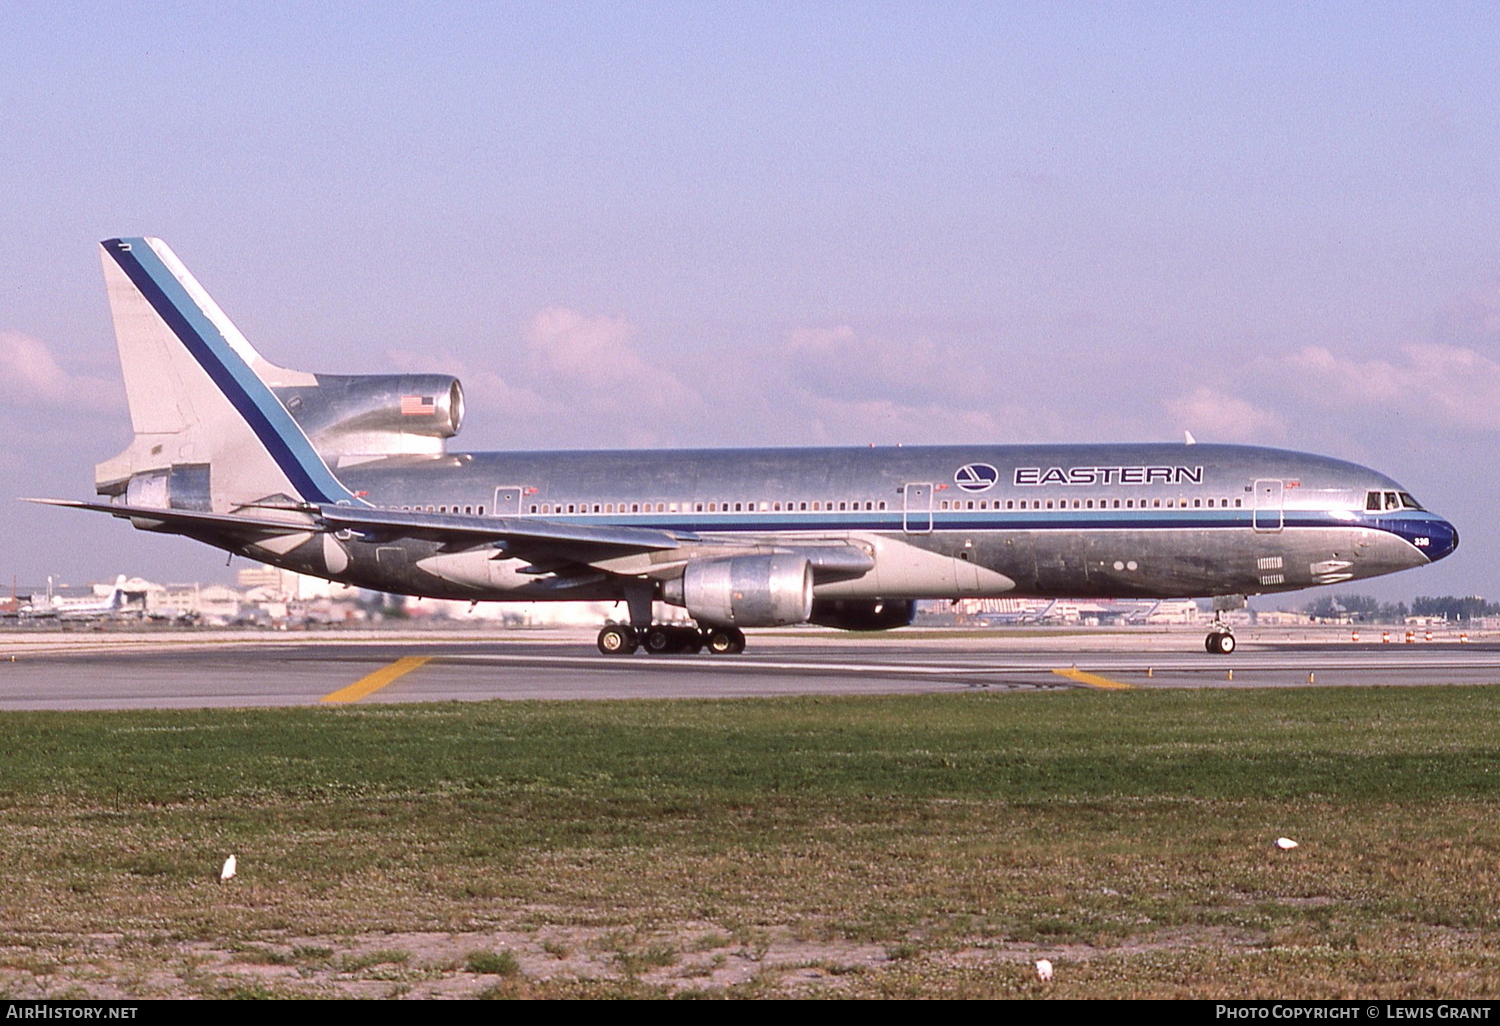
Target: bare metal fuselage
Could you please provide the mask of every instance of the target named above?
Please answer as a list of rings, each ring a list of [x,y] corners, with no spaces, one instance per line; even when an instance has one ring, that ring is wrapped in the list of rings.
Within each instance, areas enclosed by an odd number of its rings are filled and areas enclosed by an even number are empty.
[[[729,552],[768,552],[831,543],[868,552],[874,566],[862,574],[824,575],[815,586],[818,598],[875,599],[997,596],[1170,598],[1279,592],[1382,575],[1435,561],[1456,547],[1456,532],[1439,517],[1421,509],[1367,510],[1369,494],[1401,490],[1393,480],[1359,465],[1313,455],[1265,448],[1211,445],[1080,445],[674,451],[483,453],[386,458],[338,468],[339,478],[377,508],[661,529],[680,537],[683,547],[608,570],[665,580],[687,560]],[[595,568],[555,567],[503,546],[454,547],[450,542],[345,532],[283,542],[281,553],[256,547],[257,558],[367,588],[435,597],[477,600],[589,600],[621,598],[619,576]]]

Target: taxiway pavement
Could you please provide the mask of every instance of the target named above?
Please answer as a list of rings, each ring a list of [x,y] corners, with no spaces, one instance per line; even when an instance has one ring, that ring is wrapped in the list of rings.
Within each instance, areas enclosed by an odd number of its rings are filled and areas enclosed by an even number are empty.
[[[1236,654],[1221,657],[1203,652],[1201,631],[980,634],[976,632],[931,630],[871,636],[804,631],[752,633],[748,652],[739,656],[690,655],[605,657],[593,647],[593,631],[554,629],[473,635],[455,632],[338,632],[259,635],[240,632],[19,632],[0,634],[0,709],[200,708],[428,701],[725,698],[760,696],[918,693],[1075,688],[1259,687],[1484,684],[1500,682],[1500,642],[1353,643],[1340,633],[1245,635]]]

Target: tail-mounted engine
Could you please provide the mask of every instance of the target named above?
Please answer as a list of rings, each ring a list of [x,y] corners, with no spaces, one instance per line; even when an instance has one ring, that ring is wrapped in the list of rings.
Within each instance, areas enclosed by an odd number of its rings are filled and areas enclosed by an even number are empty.
[[[315,384],[301,384],[272,388],[324,459],[335,466],[340,458],[405,454],[442,454],[445,450],[445,440],[459,433],[464,411],[463,391],[458,379],[444,375],[317,375]]]
[[[790,625],[807,621],[813,607],[813,570],[808,558],[795,554],[783,553],[701,560],[688,563],[683,576],[665,583],[662,597],[668,603],[686,607],[690,615],[706,626],[763,627]]]

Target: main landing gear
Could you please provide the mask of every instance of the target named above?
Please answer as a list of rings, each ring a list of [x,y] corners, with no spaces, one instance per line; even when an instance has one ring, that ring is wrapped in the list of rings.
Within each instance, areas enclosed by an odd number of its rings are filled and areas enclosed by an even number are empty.
[[[610,624],[601,629],[596,642],[600,652],[606,655],[628,655],[643,647],[649,654],[696,653],[705,650],[712,654],[739,654],[745,649],[745,636],[739,629],[731,627],[704,627],[669,625],[656,625],[645,627]]]

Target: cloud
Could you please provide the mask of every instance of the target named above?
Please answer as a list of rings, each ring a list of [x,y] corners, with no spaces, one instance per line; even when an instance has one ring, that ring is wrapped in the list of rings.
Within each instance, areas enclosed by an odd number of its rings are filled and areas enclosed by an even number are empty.
[[[1500,340],[1500,282],[1490,282],[1482,287],[1466,292],[1454,298],[1440,314],[1438,328],[1438,341],[1458,345],[1474,345],[1493,344]]]
[[[403,371],[452,373],[461,379],[469,397],[468,407],[475,442],[548,447],[575,445],[658,445],[695,437],[692,420],[706,409],[698,393],[687,387],[666,362],[653,362],[634,345],[637,329],[626,318],[586,314],[556,304],[536,312],[521,330],[519,340],[500,344],[481,361],[426,356],[405,350],[390,350],[387,355],[392,364]]]
[[[44,406],[68,404],[97,409],[118,404],[122,389],[117,382],[70,374],[60,366],[44,342],[18,332],[0,330],[0,394],[13,403]]]
[[[894,398],[898,402],[922,399],[931,401],[980,400],[989,389],[991,378],[987,361],[968,357],[952,347],[923,336],[912,339],[885,339],[857,333],[850,324],[829,327],[796,327],[787,333],[782,353],[789,370],[803,382],[829,395],[855,399]]]
[[[1276,412],[1261,409],[1242,399],[1235,398],[1208,386],[1203,386],[1184,396],[1165,401],[1164,405],[1171,416],[1179,422],[1181,428],[1192,432],[1206,441],[1245,442],[1280,440],[1286,436],[1286,424]]]
[[[1500,429],[1500,363],[1473,349],[1459,346],[1427,344],[1404,346],[1401,359],[1347,360],[1322,347],[1308,347],[1288,358],[1285,369],[1307,399],[1326,405],[1384,406],[1395,413],[1463,428],[1490,431]]]
[[[581,390],[607,402],[607,407],[617,413],[630,406],[658,411],[699,405],[698,397],[662,362],[651,363],[631,344],[638,330],[624,318],[584,314],[562,306],[550,306],[533,315],[525,335],[530,367],[535,377],[567,392],[575,400]]]

